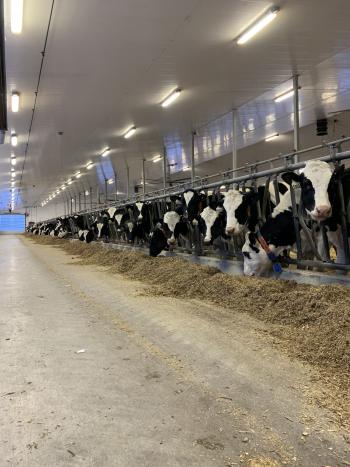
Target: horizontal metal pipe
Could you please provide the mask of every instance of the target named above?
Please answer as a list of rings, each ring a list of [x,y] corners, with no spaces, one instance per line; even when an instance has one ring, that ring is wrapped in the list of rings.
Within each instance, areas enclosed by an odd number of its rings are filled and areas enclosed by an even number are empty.
[[[296,164],[291,164],[284,166],[273,168],[258,172],[254,172],[241,176],[223,180],[217,182],[202,184],[198,186],[198,182],[182,184],[172,188],[168,187],[165,194],[163,189],[148,193],[144,196],[137,196],[111,204],[99,205],[98,209],[94,210],[86,210],[78,212],[77,214],[84,214],[94,212],[99,212],[110,207],[120,207],[120,208],[138,201],[154,201],[164,199],[170,196],[174,196],[181,195],[186,188],[209,189],[216,188],[224,184],[228,185],[241,183],[246,181],[253,180],[279,174],[289,170],[294,171],[302,168],[305,166],[305,162],[299,162]],[[350,151],[345,151],[340,153],[336,154],[319,157],[316,159],[328,162],[345,160],[350,158]]]
[[[289,264],[293,264],[312,267],[318,267],[328,269],[339,270],[350,271],[350,265],[333,263],[321,261],[311,260],[291,260],[291,259],[286,262]]]

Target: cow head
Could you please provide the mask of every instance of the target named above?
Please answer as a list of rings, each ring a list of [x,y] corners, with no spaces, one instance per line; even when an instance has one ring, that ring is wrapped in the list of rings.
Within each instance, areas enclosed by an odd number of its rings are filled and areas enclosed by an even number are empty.
[[[329,196],[329,187],[332,176],[332,170],[328,163],[318,160],[312,160],[306,162],[303,172],[299,174],[292,172],[287,172],[281,175],[283,180],[290,185],[294,182],[299,183],[301,188],[301,198],[305,209],[308,215],[314,220],[318,222],[324,221],[330,217],[332,213],[332,208]]]
[[[226,193],[223,205],[226,211],[227,216],[226,231],[226,235],[237,235],[241,233],[247,225],[251,216],[251,211],[256,209],[256,204],[259,199],[258,193],[252,191],[247,193],[242,193],[237,190],[230,190]]]
[[[169,211],[164,214],[163,222],[167,225],[167,226],[171,234],[171,236],[168,241],[169,245],[175,243],[175,238],[174,234],[175,228],[178,223],[180,220],[180,215],[175,211]]]
[[[210,243],[212,239],[212,232],[211,230],[219,214],[216,210],[209,206],[207,206],[202,212],[200,215],[203,220],[205,224],[205,235],[204,242],[206,243]]]
[[[206,197],[205,193],[199,193],[192,189],[184,191],[183,195],[184,205],[185,203],[189,222],[193,222],[196,219],[205,207],[206,205]]]
[[[244,260],[244,275],[249,276],[263,276],[268,274],[272,269],[272,264],[266,253],[262,248],[259,243],[256,236],[254,232],[248,232],[246,235],[246,239],[242,249]]]

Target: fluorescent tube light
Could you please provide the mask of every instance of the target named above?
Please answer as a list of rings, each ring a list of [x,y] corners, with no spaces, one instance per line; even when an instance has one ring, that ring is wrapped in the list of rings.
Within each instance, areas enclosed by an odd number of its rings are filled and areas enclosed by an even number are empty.
[[[109,154],[110,150],[110,149],[111,148],[107,147],[102,151],[101,156],[101,157],[105,157]]]
[[[19,34],[22,32],[23,20],[23,0],[11,0],[11,32],[15,34]]]
[[[287,91],[278,96],[274,99],[276,103],[278,103],[287,99],[293,96],[294,95],[294,91],[295,90],[291,89]]]
[[[128,139],[129,138],[135,133],[136,129],[135,125],[134,127],[133,125],[132,127],[128,129],[124,135],[124,138]]]
[[[191,170],[191,167],[189,166],[185,166],[183,169],[183,171],[187,171]]]
[[[275,19],[279,11],[279,7],[274,7],[269,10],[261,17],[244,31],[236,40],[237,44],[241,45],[247,42],[259,32],[268,25],[271,21]]]
[[[114,179],[110,178],[112,179],[110,179],[106,182],[108,182],[109,185],[110,183],[110,185],[114,183]]]
[[[13,147],[17,146],[18,142],[18,138],[17,134],[13,133],[12,135],[11,133],[11,144]]]
[[[179,96],[181,92],[181,89],[178,88],[173,91],[161,104],[162,107],[165,108],[172,104]]]
[[[161,159],[162,161],[162,156],[160,155],[157,156],[152,159],[152,160],[154,163],[159,162]]]
[[[267,142],[272,140],[278,137],[279,135],[279,133],[275,133],[277,134],[273,134],[266,137],[265,140]]]
[[[11,165],[15,166],[16,164],[16,157],[11,157]]]
[[[86,167],[88,169],[86,170],[91,170],[93,168],[94,164],[91,162],[89,162]]]
[[[19,94],[17,92],[13,92],[11,96],[11,100],[12,112],[16,113],[17,112],[19,111]]]

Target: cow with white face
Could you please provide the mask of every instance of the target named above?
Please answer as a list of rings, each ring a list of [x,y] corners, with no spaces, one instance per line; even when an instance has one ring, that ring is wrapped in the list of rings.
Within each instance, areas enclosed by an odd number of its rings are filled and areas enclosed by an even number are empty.
[[[170,238],[168,239],[168,243],[171,244],[175,244],[176,240],[174,234],[176,226],[179,222],[181,218],[179,213],[175,211],[169,211],[164,214],[163,222],[167,225],[167,226],[171,234]]]
[[[329,164],[320,160],[311,160],[306,162],[305,167],[300,174],[289,172],[282,174],[282,179],[290,185],[293,181],[299,183],[301,188],[301,199],[306,212],[311,218],[317,222],[322,222],[332,216],[332,208],[329,196],[329,188],[332,176],[332,170]]]
[[[257,191],[242,192],[238,190],[230,190],[226,193],[223,205],[226,211],[227,216],[226,231],[226,235],[238,235],[248,230],[253,231],[257,225],[259,217],[257,205],[258,201],[262,206],[265,193],[265,186],[259,186]],[[266,204],[270,213],[275,206],[275,197],[273,184],[271,182],[268,188],[270,201]],[[283,183],[278,183],[277,187],[280,195],[282,195],[288,191],[288,186]]]
[[[204,208],[200,215],[200,216],[204,222],[204,228],[201,230],[204,231],[204,244],[211,244],[214,239],[221,235],[225,235],[223,230],[221,227],[223,216],[224,211],[223,206],[224,198],[224,194],[216,193],[208,196],[208,206]]]

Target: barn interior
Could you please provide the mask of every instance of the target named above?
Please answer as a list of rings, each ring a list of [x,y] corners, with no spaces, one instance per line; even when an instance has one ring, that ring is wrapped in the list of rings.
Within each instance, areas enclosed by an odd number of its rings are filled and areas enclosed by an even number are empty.
[[[90,230],[92,217],[140,203],[166,202],[188,189],[224,197],[229,190],[245,188],[255,191],[254,173],[302,169],[306,161],[320,157],[335,170],[339,161],[347,169],[350,156],[350,3],[345,0],[175,0],[0,0],[0,235],[2,303],[0,367],[2,371],[0,407],[2,411],[0,457],[4,466],[163,466],[332,467],[350,465],[350,366],[349,215],[344,181],[339,227],[345,261],[339,261],[340,244],[331,244],[325,260],[313,242],[314,259],[304,257],[298,244],[281,275],[273,274],[269,278],[243,277],[241,253],[232,237],[226,255],[212,247],[204,248],[204,238],[176,249],[168,239],[160,257],[149,257],[148,248],[154,229],[145,242],[116,241],[97,232],[90,244],[81,232]],[[59,219],[72,223],[73,216],[86,218],[85,225],[58,238],[44,229]],[[289,208],[304,230],[301,213]],[[267,172],[258,179],[263,185],[272,175]]]

